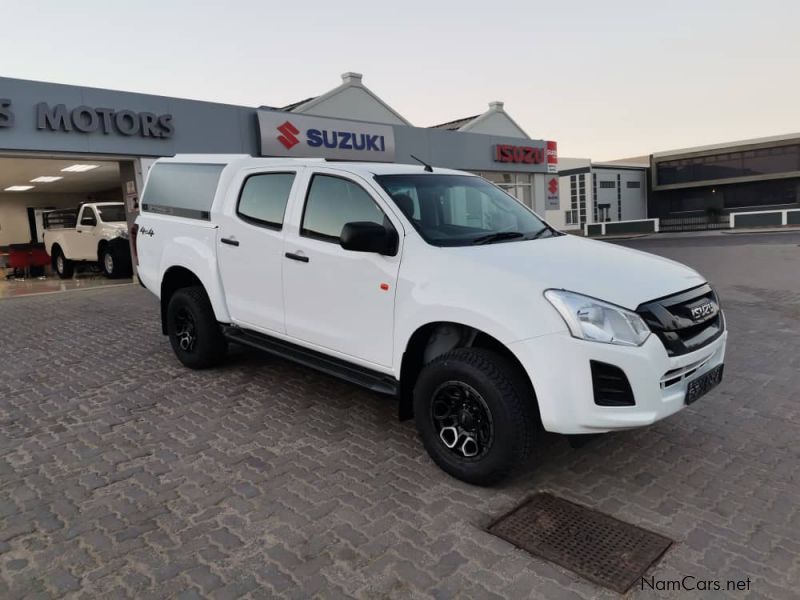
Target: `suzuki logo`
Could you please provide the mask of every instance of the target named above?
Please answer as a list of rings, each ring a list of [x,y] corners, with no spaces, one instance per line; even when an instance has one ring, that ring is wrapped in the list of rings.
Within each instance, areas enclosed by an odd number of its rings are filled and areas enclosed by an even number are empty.
[[[276,128],[282,135],[278,136],[278,141],[288,150],[299,143],[299,139],[295,136],[300,132],[291,122],[287,121]]]
[[[555,195],[558,191],[558,180],[555,178],[551,178],[548,184],[549,193]]]

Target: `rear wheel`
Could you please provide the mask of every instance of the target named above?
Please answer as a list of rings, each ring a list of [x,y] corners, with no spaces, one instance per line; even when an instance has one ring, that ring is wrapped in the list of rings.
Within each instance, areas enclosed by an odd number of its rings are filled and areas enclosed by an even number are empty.
[[[182,364],[193,369],[204,369],[215,365],[223,358],[227,350],[227,343],[217,322],[209,300],[204,290],[200,285],[180,289],[171,296],[167,309],[167,332],[174,352]]]
[[[528,458],[533,444],[536,427],[534,398],[529,397],[517,371],[512,364],[499,354],[484,349],[465,348],[455,350],[436,358],[423,369],[417,381],[414,392],[414,410],[417,427],[426,449],[438,466],[451,475],[466,482],[481,485],[497,483]]]
[[[74,271],[74,263],[66,258],[60,248],[56,248],[53,259],[53,267],[60,279],[69,279],[73,277]]]

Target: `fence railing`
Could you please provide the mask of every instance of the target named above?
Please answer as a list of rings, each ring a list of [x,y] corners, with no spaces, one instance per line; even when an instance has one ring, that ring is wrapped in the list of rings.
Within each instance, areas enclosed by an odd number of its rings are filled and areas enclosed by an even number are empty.
[[[584,225],[584,236],[591,237],[645,233],[698,231],[770,226],[774,227],[791,226],[800,226],[800,209],[782,209],[759,211],[737,212],[722,216],[708,215],[646,219],[623,221],[613,221],[601,223],[588,223]]]
[[[720,216],[696,215],[697,216],[676,217],[662,218],[660,231],[665,232],[700,231],[730,228],[728,217]]]

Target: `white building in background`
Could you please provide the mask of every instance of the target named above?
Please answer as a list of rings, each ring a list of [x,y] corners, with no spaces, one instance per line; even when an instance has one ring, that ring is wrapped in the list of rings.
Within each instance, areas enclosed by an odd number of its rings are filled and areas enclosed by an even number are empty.
[[[565,230],[580,230],[587,223],[615,222],[647,218],[647,165],[621,162],[595,163],[589,159],[560,157],[559,162],[559,206],[557,210],[546,210],[545,218],[556,227]]]

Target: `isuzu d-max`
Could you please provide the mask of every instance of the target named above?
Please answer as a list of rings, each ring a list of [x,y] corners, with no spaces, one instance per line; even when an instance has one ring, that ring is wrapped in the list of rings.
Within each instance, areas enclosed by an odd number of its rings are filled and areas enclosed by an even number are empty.
[[[424,166],[222,156],[178,156],[157,161],[150,171],[133,234],[140,282],[160,298],[162,328],[179,360],[189,368],[208,368],[222,359],[229,341],[259,348],[398,398],[400,418],[414,418],[425,449],[443,470],[467,482],[486,485],[500,480],[529,457],[538,430],[582,435],[645,426],[677,412],[721,381],[727,332],[717,296],[706,280],[694,270],[672,261],[605,243],[562,234],[501,189],[473,174]]]

